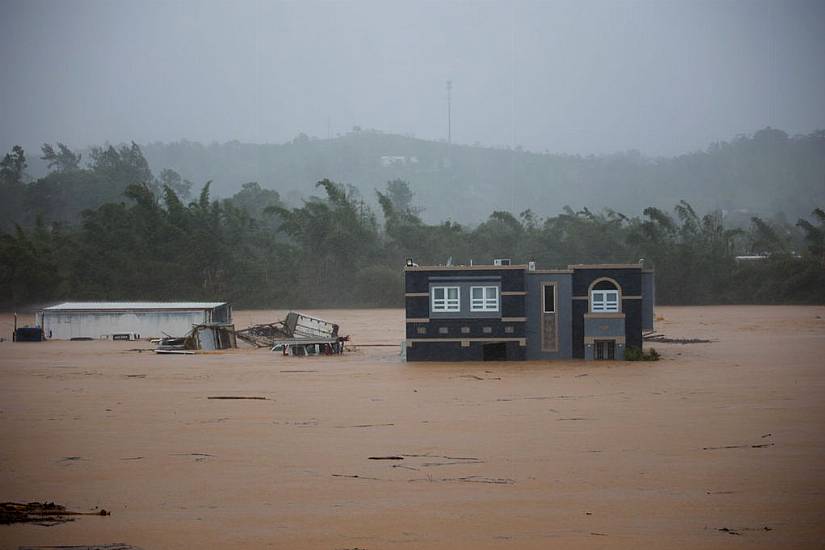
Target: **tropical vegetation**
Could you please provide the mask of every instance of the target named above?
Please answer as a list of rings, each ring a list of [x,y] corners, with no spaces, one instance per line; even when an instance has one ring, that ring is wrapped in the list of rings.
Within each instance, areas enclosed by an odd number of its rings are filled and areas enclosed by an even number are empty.
[[[355,187],[323,179],[314,184],[317,194],[290,208],[276,192],[251,181],[229,198],[213,199],[209,181],[192,197],[193,184],[170,169],[155,177],[137,144],[93,150],[86,166],[66,145],[44,145],[41,158],[49,162],[49,174],[34,181],[25,181],[26,155],[16,146],[0,163],[0,305],[21,306],[64,300],[166,300],[223,299],[241,307],[401,307],[404,264],[408,256],[421,264],[489,263],[492,258],[507,257],[518,263],[533,260],[542,267],[560,267],[575,263],[642,262],[656,269],[658,304],[825,303],[825,211],[811,206],[811,215],[794,223],[754,216],[747,224],[732,224],[722,211],[697,212],[688,202],[678,201],[670,211],[651,206],[635,217],[614,210],[564,207],[558,215],[541,217],[529,209],[516,213],[496,209],[481,223],[471,226],[449,221],[426,224],[409,183],[397,179],[385,183],[371,202]]]

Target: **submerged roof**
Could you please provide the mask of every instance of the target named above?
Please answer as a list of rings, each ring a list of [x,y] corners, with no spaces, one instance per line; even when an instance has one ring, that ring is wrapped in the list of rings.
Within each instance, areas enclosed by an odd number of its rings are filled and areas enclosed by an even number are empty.
[[[47,311],[84,311],[107,310],[199,310],[215,308],[226,304],[226,302],[67,302],[49,307],[43,309]]]

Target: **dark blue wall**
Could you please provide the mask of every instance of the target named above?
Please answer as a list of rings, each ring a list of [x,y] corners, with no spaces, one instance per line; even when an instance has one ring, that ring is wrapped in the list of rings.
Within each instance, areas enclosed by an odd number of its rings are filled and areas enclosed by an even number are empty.
[[[405,300],[406,318],[430,319],[428,323],[406,323],[406,335],[407,339],[421,339],[520,338],[525,338],[525,322],[504,322],[500,317],[526,317],[525,295],[502,295],[500,296],[501,312],[492,317],[480,318],[467,310],[448,318],[442,315],[434,316],[429,312],[430,304],[428,296],[407,296]],[[434,269],[423,271],[405,271],[405,293],[429,293],[430,284],[443,284],[484,279],[489,280],[495,279],[502,292],[525,292],[525,271],[521,269]],[[407,348],[407,359],[411,361],[450,361],[483,359],[483,342],[472,342],[469,347],[461,347],[460,342],[415,342],[412,347]],[[516,342],[507,342],[508,359],[523,360],[526,355],[525,349]],[[418,334],[419,327],[426,327],[426,334]],[[470,328],[468,333],[461,332],[462,327]],[[448,329],[446,334],[440,332],[441,327]],[[485,327],[492,329],[488,334],[483,331]],[[513,332],[506,332],[509,326]]]
[[[641,349],[643,344],[642,327],[642,300],[636,299],[632,300],[623,300],[622,305],[622,310],[625,314],[625,327],[626,347],[636,347]]]
[[[411,361],[454,361],[483,359],[483,342],[472,342],[469,347],[461,347],[459,340],[473,338],[528,338],[527,322],[503,322],[498,318],[433,318],[429,311],[429,296],[417,297],[406,297],[406,318],[430,318],[428,323],[406,323],[406,335],[408,339],[455,339],[455,342],[417,342],[407,349],[407,358]],[[570,300],[570,349],[574,358],[584,358],[584,316],[589,307],[589,300],[576,298],[589,298],[588,290],[592,282],[603,277],[613,278],[620,285],[622,296],[622,311],[625,315],[625,329],[626,347],[642,347],[642,299],[624,299],[625,296],[641,296],[643,291],[641,268],[594,268],[574,269],[570,285],[572,297],[559,287],[559,313],[567,308],[561,300]],[[437,277],[439,283],[477,277],[500,277],[502,292],[525,292],[528,273],[522,269],[437,269],[405,272],[405,292],[428,294],[432,277]],[[501,317],[528,317],[527,295],[509,296],[501,295]],[[526,359],[527,350],[516,342],[507,342],[508,359]],[[560,350],[566,347],[564,331],[559,330]],[[426,334],[418,334],[418,327],[426,327]],[[469,333],[461,333],[461,327],[469,327]],[[483,333],[483,327],[491,327],[491,333]],[[533,331],[529,333],[530,339],[538,337]],[[446,334],[439,332],[442,327],[448,329]],[[505,332],[506,327],[512,327],[512,332]]]
[[[512,338],[521,338],[525,336],[525,322],[502,322],[496,319],[432,319],[427,323],[406,323],[406,338],[470,338],[489,337]],[[419,327],[426,327],[427,333],[422,335],[417,332]],[[443,334],[438,331],[442,327],[447,329],[449,333]],[[461,333],[462,326],[470,329],[469,333]],[[483,332],[483,327],[489,327],[492,331],[488,333]],[[509,333],[504,330],[509,326],[513,328],[513,332]]]
[[[584,315],[588,310],[589,301],[585,300],[572,300],[572,358],[584,358],[584,337],[585,333],[584,326]]]
[[[483,277],[500,277],[503,291],[525,291],[524,269],[509,269],[495,270],[487,269],[481,270],[465,269],[457,270],[441,269],[437,269],[422,271],[405,271],[405,293],[420,293],[429,291],[430,277],[454,277],[458,278]]]
[[[483,361],[483,343],[477,342],[471,343],[469,347],[461,347],[460,342],[436,342],[424,344],[417,342],[407,349],[407,361],[442,361],[446,362],[463,361]],[[507,342],[507,360],[526,360],[526,348],[521,346],[516,342]]]
[[[654,310],[655,302],[655,275],[653,271],[642,271],[642,278],[643,293],[642,306],[642,324],[643,330],[653,330],[655,318]]]
[[[641,268],[596,268],[574,269],[573,278],[573,297],[587,297],[588,299],[573,299],[572,333],[573,337],[573,358],[584,358],[584,314],[588,312],[589,304],[588,290],[594,280],[604,277],[613,278],[620,286],[622,296],[640,296],[642,291]],[[638,299],[623,300],[621,307],[625,317],[625,329],[626,347],[642,347],[642,301]]]
[[[612,278],[618,282],[622,288],[622,295],[633,295],[638,296],[642,294],[641,273],[641,268],[615,268],[611,269],[589,268],[584,269],[575,269],[573,275],[573,296],[586,296],[590,285],[593,281],[599,278],[606,277]]]

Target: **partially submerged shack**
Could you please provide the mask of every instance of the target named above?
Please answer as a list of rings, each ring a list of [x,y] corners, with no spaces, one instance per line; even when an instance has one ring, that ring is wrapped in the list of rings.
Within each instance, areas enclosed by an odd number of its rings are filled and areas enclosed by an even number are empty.
[[[42,309],[38,314],[38,322],[46,338],[67,340],[74,339],[99,339],[121,334],[131,334],[138,338],[147,338],[184,335],[189,333],[193,326],[213,323],[228,324],[232,322],[232,312],[231,305],[225,302],[69,302]]]
[[[193,326],[191,333],[187,340],[192,340],[187,349],[195,349],[209,351],[236,348],[237,344],[234,325],[221,323],[207,323]]]
[[[155,349],[155,353],[192,353],[196,350],[203,351],[211,351],[237,348],[237,342],[234,325],[225,323],[205,323],[192,326],[190,330],[185,336],[160,338],[156,340],[159,346]]]

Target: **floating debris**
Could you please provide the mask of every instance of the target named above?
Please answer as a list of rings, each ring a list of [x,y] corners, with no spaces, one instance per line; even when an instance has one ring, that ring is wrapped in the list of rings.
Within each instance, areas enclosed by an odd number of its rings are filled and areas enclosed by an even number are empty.
[[[290,311],[284,320],[272,323],[254,325],[234,332],[237,337],[257,347],[268,347],[273,351],[282,351],[284,355],[304,356],[309,355],[330,355],[343,353],[345,342],[349,341],[349,336],[339,337],[339,325],[325,320],[316,318],[301,313]]]
[[[20,546],[18,550],[100,550],[142,550],[139,547],[123,543],[111,543],[113,544],[93,545],[68,545],[46,546]]]
[[[646,335],[642,338],[646,341],[662,343],[688,344],[705,343],[711,343],[716,342],[713,340],[702,339],[694,338],[683,339],[681,338],[671,338],[661,334],[654,334],[656,333]]]
[[[79,512],[67,510],[65,506],[49,502],[31,502],[27,503],[3,502],[0,505],[0,524],[31,523],[46,526],[50,526],[75,520],[72,516],[90,515],[95,516],[107,516],[111,513],[104,509],[93,512]]]
[[[254,396],[208,396],[208,400],[268,400],[268,397]]]

